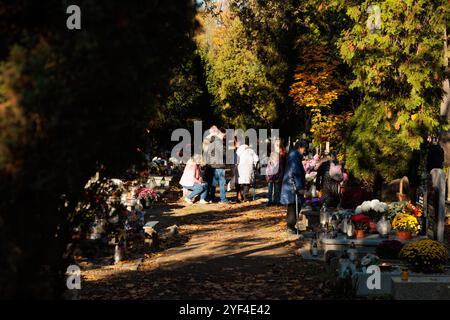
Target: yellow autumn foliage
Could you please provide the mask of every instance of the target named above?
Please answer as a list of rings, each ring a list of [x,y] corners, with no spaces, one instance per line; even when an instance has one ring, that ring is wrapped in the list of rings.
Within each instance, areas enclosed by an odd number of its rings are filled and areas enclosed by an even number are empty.
[[[329,106],[333,101],[337,99],[344,90],[344,86],[337,81],[334,77],[334,73],[337,65],[337,61],[328,61],[327,57],[328,53],[325,47],[318,46],[313,49],[307,50],[303,50],[302,57],[303,64],[298,65],[294,77],[294,81],[290,88],[290,95],[298,106],[313,107],[322,107]]]

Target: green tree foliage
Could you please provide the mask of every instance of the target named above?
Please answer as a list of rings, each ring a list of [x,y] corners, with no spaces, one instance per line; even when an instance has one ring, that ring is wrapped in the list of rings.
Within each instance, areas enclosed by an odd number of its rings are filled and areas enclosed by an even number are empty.
[[[252,44],[245,36],[242,23],[237,16],[226,16],[222,19],[223,25],[218,28],[213,45],[206,48],[208,83],[209,90],[214,96],[218,111],[224,122],[240,128],[266,126],[275,118],[275,104],[273,94],[274,90],[271,83],[267,80],[264,68],[252,48]]]
[[[304,6],[301,1],[295,0],[281,1],[264,1],[256,0],[244,1],[236,0],[231,2],[231,10],[237,14],[242,22],[247,39],[252,42],[252,47],[264,68],[265,76],[271,85],[274,98],[276,117],[272,124],[276,127],[283,128],[283,135],[294,135],[302,131],[305,126],[305,114],[302,109],[295,108],[293,101],[289,94],[289,90],[297,63],[299,46],[298,41],[300,37],[305,31],[302,10]]]
[[[374,172],[378,172],[385,179],[395,178],[406,173],[414,150],[418,150],[428,134],[439,129],[439,106],[442,94],[442,81],[444,76],[443,53],[445,18],[448,13],[448,1],[444,0],[429,1],[425,0],[385,0],[376,2],[381,11],[381,29],[371,32],[366,26],[369,15],[366,11],[373,1],[346,1],[347,15],[353,20],[353,26],[343,32],[339,45],[341,56],[353,70],[354,79],[350,87],[359,89],[363,95],[363,100],[357,109],[351,123],[351,133],[348,143],[347,155],[348,167],[359,177],[371,179]]]
[[[56,296],[65,284],[63,277],[67,264],[63,259],[70,233],[69,215],[75,207],[83,192],[84,185],[101,165],[109,176],[119,174],[142,157],[138,149],[142,150],[146,141],[145,132],[156,109],[162,107],[173,71],[190,45],[190,36],[193,25],[195,9],[192,1],[150,1],[131,3],[119,3],[108,1],[77,1],[82,10],[82,30],[69,31],[66,27],[66,8],[70,3],[66,1],[51,1],[39,2],[27,0],[5,1],[0,2],[0,118],[0,251],[0,296],[14,296],[47,298]]]
[[[340,57],[336,42],[341,32],[348,24],[344,11],[329,1],[313,1],[304,2],[305,32],[298,40],[300,44],[299,55],[293,81],[290,90],[290,94],[298,108],[306,108],[308,117],[307,128],[311,134],[313,142],[316,146],[327,141],[331,143],[331,147],[343,150],[342,146],[345,141],[345,134],[348,121],[352,114],[355,97],[355,93],[348,89],[347,83],[351,74],[345,64]]]
[[[150,154],[154,154],[159,151],[164,150],[170,150],[173,145],[167,133],[179,128],[184,128],[193,129],[193,120],[202,120],[205,127],[221,121],[219,115],[214,113],[213,98],[208,90],[205,69],[206,62],[204,58],[204,52],[196,47],[193,42],[191,52],[187,52],[181,61],[183,62],[173,70],[174,75],[169,82],[169,92],[163,106],[156,111],[150,123],[150,144],[153,150],[150,150]]]
[[[285,136],[289,135],[294,136],[311,128],[311,110],[303,107],[309,103],[300,95],[290,95],[292,85],[298,82],[299,70],[309,68],[309,74],[320,73],[320,70],[312,70],[317,63],[315,53],[326,51],[323,61],[334,65],[336,78],[330,77],[326,80],[333,87],[335,78],[345,83],[348,73],[339,57],[335,44],[341,30],[347,25],[347,20],[341,9],[336,10],[338,1],[309,0],[305,1],[290,0],[286,1],[269,1],[253,0],[247,1],[233,0],[231,10],[239,16],[244,26],[245,35],[252,43],[252,47],[264,68],[266,78],[273,88],[276,116],[272,124],[277,127],[282,128]],[[336,101],[332,109],[328,108],[325,113],[339,114],[347,110],[349,104],[342,107],[341,101]],[[346,94],[342,94],[343,100],[349,100]],[[320,90],[322,93],[324,85],[320,84]]]

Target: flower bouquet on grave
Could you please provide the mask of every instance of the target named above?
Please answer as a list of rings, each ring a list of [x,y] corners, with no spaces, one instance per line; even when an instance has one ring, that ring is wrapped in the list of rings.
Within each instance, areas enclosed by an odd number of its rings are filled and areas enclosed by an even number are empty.
[[[388,205],[383,202],[381,202],[377,199],[376,199],[369,201],[365,201],[359,206],[355,209],[355,213],[360,214],[360,213],[364,214],[369,217],[372,221],[376,222],[380,220],[382,216],[386,213],[388,209]]]
[[[443,244],[437,241],[429,239],[420,240],[412,242],[405,245],[400,252],[399,258],[408,264],[413,270],[413,271],[427,273],[439,273],[444,272],[446,263],[448,262],[449,257],[448,248]]]
[[[422,215],[422,211],[420,207],[414,205],[410,202],[408,202],[405,207],[404,210],[404,212],[413,216],[417,218],[418,220]]]
[[[357,214],[353,215],[351,219],[355,227],[356,233],[356,239],[360,239],[364,238],[365,234],[365,231],[369,228],[369,224],[370,218],[364,214],[359,213],[361,214]]]
[[[393,202],[388,205],[388,209],[385,215],[385,218],[390,220],[391,221],[398,215],[404,212],[405,212],[405,208],[408,203],[409,202],[403,201],[396,201],[398,202]]]
[[[377,223],[388,210],[388,206],[385,202],[381,202],[377,199],[369,201],[365,201],[359,206],[355,209],[355,213],[359,214],[360,213],[364,214],[370,218],[369,225],[369,229],[371,233],[377,233]]]
[[[318,197],[310,198],[305,200],[305,204],[311,206],[311,208],[315,211],[319,211],[323,204],[326,199],[325,195],[320,197]]]
[[[407,213],[401,213],[394,218],[392,222],[392,229],[397,231],[397,237],[401,240],[406,240],[411,239],[411,237],[413,233],[417,233],[419,230],[419,225],[418,221],[416,217]]]
[[[145,187],[141,187],[143,188],[139,188],[136,192],[136,196],[138,200],[140,200],[144,208],[148,208],[151,204],[157,200],[158,196],[156,192],[153,189]]]

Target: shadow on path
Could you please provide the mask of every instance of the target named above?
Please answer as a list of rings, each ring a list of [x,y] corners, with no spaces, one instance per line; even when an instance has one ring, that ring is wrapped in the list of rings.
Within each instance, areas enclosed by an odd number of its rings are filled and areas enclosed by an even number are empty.
[[[172,203],[152,210],[150,220],[159,220],[162,228],[175,224],[179,225],[179,236],[175,237],[175,243],[163,251],[151,255],[141,263],[137,270],[83,270],[83,289],[81,295],[82,299],[324,299],[332,297],[329,284],[331,279],[323,263],[305,261],[294,253],[298,242],[285,236],[285,213],[283,208],[266,207],[260,199],[246,204],[224,205],[220,204],[184,206],[179,203]]]

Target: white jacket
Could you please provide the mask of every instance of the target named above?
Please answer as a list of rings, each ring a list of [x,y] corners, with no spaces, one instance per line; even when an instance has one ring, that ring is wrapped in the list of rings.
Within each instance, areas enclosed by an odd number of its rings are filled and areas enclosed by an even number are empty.
[[[259,159],[258,155],[249,146],[244,144],[244,145],[239,146],[236,152],[237,158],[235,174],[237,184],[249,184],[253,182],[254,176],[254,166],[258,163]]]

